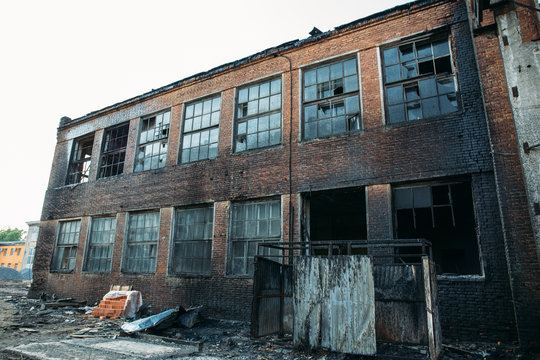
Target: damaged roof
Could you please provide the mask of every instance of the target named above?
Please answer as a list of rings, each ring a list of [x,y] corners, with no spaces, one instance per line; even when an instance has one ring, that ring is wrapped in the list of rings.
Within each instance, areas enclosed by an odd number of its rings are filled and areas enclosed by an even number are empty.
[[[61,117],[59,128],[77,123],[135,103],[141,102],[153,96],[179,87],[187,83],[207,78],[225,71],[236,68],[248,63],[271,56],[289,50],[301,47],[307,44],[313,43],[340,33],[344,31],[357,28],[364,24],[383,19],[394,13],[400,12],[404,10],[410,10],[413,6],[418,8],[439,2],[447,1],[449,0],[417,0],[411,2],[399,5],[336,27],[332,30],[327,31],[301,40],[297,39],[286,42],[277,46],[266,49],[238,60],[220,65],[207,71],[198,73],[161,87],[95,111],[89,113],[81,117],[74,119],[67,117]]]

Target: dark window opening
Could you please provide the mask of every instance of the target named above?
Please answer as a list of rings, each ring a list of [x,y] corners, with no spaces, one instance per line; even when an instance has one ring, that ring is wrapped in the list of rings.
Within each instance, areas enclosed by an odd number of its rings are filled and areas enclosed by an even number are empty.
[[[475,220],[472,199],[472,193],[470,183],[458,183],[395,188],[393,192],[396,228],[396,238],[404,239],[424,238],[432,242],[433,258],[437,265],[437,273],[442,274],[462,275],[471,274],[481,274],[479,254],[475,225]],[[400,254],[407,254],[406,249],[400,249]],[[403,261],[410,262],[406,260],[404,255]]]
[[[129,123],[125,123],[108,129],[105,132],[104,137],[104,141],[99,174],[99,178],[114,176],[122,174],[124,169],[125,155],[128,137],[129,127]]]
[[[308,200],[309,205],[309,220],[308,224],[304,224],[308,231],[305,234],[306,240],[314,242],[319,241],[330,242],[328,241],[367,240],[367,231],[365,193],[364,188],[357,189],[335,190],[315,192],[306,195],[306,200]],[[353,253],[358,254],[365,254],[365,248],[361,249],[353,249]],[[345,249],[340,249],[336,248],[333,253],[345,253]],[[329,252],[325,249],[320,249],[315,252],[321,254]]]
[[[75,140],[73,147],[66,185],[83,183],[88,181],[94,137],[93,133],[91,136],[87,136],[83,138]]]

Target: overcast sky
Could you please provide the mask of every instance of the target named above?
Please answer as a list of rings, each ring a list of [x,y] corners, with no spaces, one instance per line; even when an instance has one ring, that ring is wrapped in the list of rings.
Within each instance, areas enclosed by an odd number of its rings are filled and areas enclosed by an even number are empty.
[[[26,221],[39,220],[44,196],[47,186],[56,140],[56,130],[61,116],[77,117],[200,72],[294,39],[305,39],[314,25],[324,31],[409,1],[390,0],[302,1],[281,0],[265,1],[174,1],[160,0],[26,1],[1,1],[0,8],[0,101],[1,109],[0,154],[0,228],[15,227],[27,230]]]

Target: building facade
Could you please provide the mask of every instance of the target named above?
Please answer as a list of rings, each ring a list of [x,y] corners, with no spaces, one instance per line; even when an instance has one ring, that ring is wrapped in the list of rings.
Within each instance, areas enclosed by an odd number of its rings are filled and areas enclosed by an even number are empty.
[[[364,18],[303,40],[295,40],[174,83],[76,119],[62,118],[58,130],[58,139],[42,213],[31,294],[45,292],[97,301],[112,284],[130,284],[158,309],[181,305],[202,304],[210,315],[247,319],[251,311],[253,259],[257,243],[270,241],[366,240],[382,242],[397,238],[426,238],[431,241],[438,270],[439,306],[443,336],[451,338],[515,341],[518,337],[514,290],[509,274],[506,230],[505,209],[500,207],[500,172],[492,150],[490,117],[484,96],[485,80],[471,7],[463,0],[420,0]],[[539,330],[531,324],[529,334]]]
[[[0,267],[5,267],[14,269],[18,271],[22,269],[22,262],[23,256],[25,249],[25,245],[24,241],[12,241],[8,242],[0,242]]]

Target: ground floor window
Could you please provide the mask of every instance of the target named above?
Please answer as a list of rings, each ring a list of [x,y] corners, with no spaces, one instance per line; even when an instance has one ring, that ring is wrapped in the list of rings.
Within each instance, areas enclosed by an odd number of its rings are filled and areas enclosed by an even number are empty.
[[[74,221],[61,222],[59,225],[59,231],[58,231],[56,247],[54,252],[51,270],[73,270],[75,267],[76,256],[80,230],[81,222],[79,219]]]
[[[113,246],[115,240],[116,224],[116,217],[93,218],[92,221],[86,259],[85,268],[86,271],[95,272],[109,272],[111,269]]]
[[[153,211],[155,212],[135,213],[129,214],[128,226],[122,271],[129,273],[150,273],[155,271],[156,265],[160,215],[159,211]]]
[[[254,268],[254,256],[256,255],[258,242],[276,242],[281,240],[281,203],[279,199],[265,201],[238,203],[234,203],[232,207],[231,232],[229,251],[228,272],[233,275],[248,275],[253,274]]]
[[[478,244],[477,240],[471,186],[469,182],[454,182],[452,183],[418,185],[398,187],[393,188],[393,194],[396,236],[401,239],[424,238],[432,242],[433,255],[439,274],[465,275],[470,274],[481,274]]]
[[[171,267],[171,272],[177,274],[209,274],[211,270],[212,237],[213,235],[213,206],[208,207],[185,209],[177,209],[175,212],[175,219],[173,237],[173,245]]]

